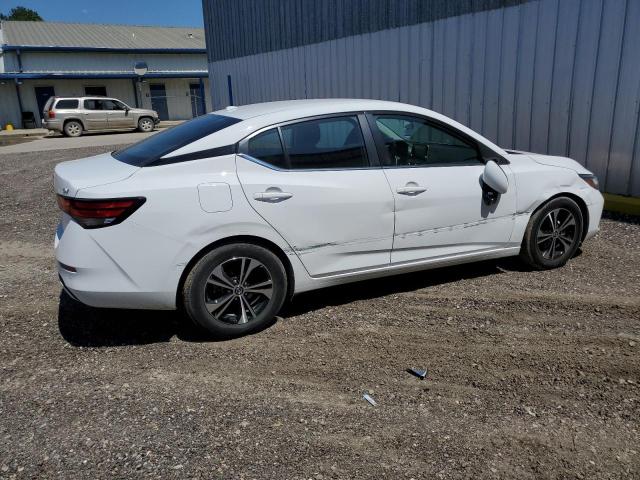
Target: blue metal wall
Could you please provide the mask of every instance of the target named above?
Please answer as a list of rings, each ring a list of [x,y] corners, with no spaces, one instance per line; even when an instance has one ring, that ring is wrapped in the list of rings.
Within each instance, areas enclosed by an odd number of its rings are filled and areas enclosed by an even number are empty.
[[[640,45],[640,0],[535,0],[490,10],[480,9],[431,21],[233,58],[209,61],[209,70],[214,108],[228,105],[227,76],[231,76],[235,104],[297,98],[350,97],[387,99],[421,105],[443,113],[471,127],[504,147],[570,156],[598,174],[605,191],[640,196],[640,144],[639,139],[640,63],[636,48]],[[207,19],[206,31],[209,40],[211,25]],[[314,18],[301,18],[300,22],[315,22]]]

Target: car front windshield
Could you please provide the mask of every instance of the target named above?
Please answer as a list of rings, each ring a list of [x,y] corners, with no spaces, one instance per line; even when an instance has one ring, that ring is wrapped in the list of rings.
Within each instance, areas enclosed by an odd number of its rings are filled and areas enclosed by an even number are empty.
[[[130,146],[112,153],[114,158],[127,164],[140,167],[149,166],[164,156],[180,148],[206,136],[219,131],[241,121],[235,118],[213,114],[206,114],[148,137]]]

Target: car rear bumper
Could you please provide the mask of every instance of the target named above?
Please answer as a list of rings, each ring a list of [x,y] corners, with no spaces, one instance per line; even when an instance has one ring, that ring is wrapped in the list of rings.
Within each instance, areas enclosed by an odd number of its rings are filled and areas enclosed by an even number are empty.
[[[93,307],[108,308],[135,309],[175,310],[176,306],[176,291],[167,288],[152,290],[134,279],[91,235],[91,230],[85,230],[73,221],[63,220],[57,228],[54,245],[58,272],[61,283],[69,295],[82,303]],[[176,284],[180,272],[173,272],[173,276]]]
[[[61,132],[63,129],[63,125],[61,120],[54,119],[51,119],[47,120],[42,120],[42,127],[50,130],[57,131]]]

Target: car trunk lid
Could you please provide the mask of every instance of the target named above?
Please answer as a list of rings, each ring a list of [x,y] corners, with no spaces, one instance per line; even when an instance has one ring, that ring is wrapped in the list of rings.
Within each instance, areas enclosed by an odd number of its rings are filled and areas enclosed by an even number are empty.
[[[54,172],[54,188],[56,193],[68,197],[76,197],[79,191],[86,188],[118,182],[128,178],[136,172],[140,167],[133,166],[117,160],[109,153],[106,153],[78,160],[63,162],[56,166]]]

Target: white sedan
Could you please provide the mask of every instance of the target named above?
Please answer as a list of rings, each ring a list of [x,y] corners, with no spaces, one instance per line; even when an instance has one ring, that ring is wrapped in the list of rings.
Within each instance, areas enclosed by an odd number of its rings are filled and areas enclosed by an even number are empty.
[[[585,240],[597,233],[604,202],[594,175],[572,159],[505,150],[462,125],[433,111],[405,104],[370,100],[331,99],[277,102],[234,107],[204,115],[116,152],[56,165],[54,184],[62,214],[55,241],[59,275],[66,291],[80,302],[97,307],[156,309],[175,309],[181,306],[196,323],[220,337],[246,334],[270,322],[288,298],[297,293],[353,281],[454,264],[518,255],[535,269],[550,269],[566,264]]]

